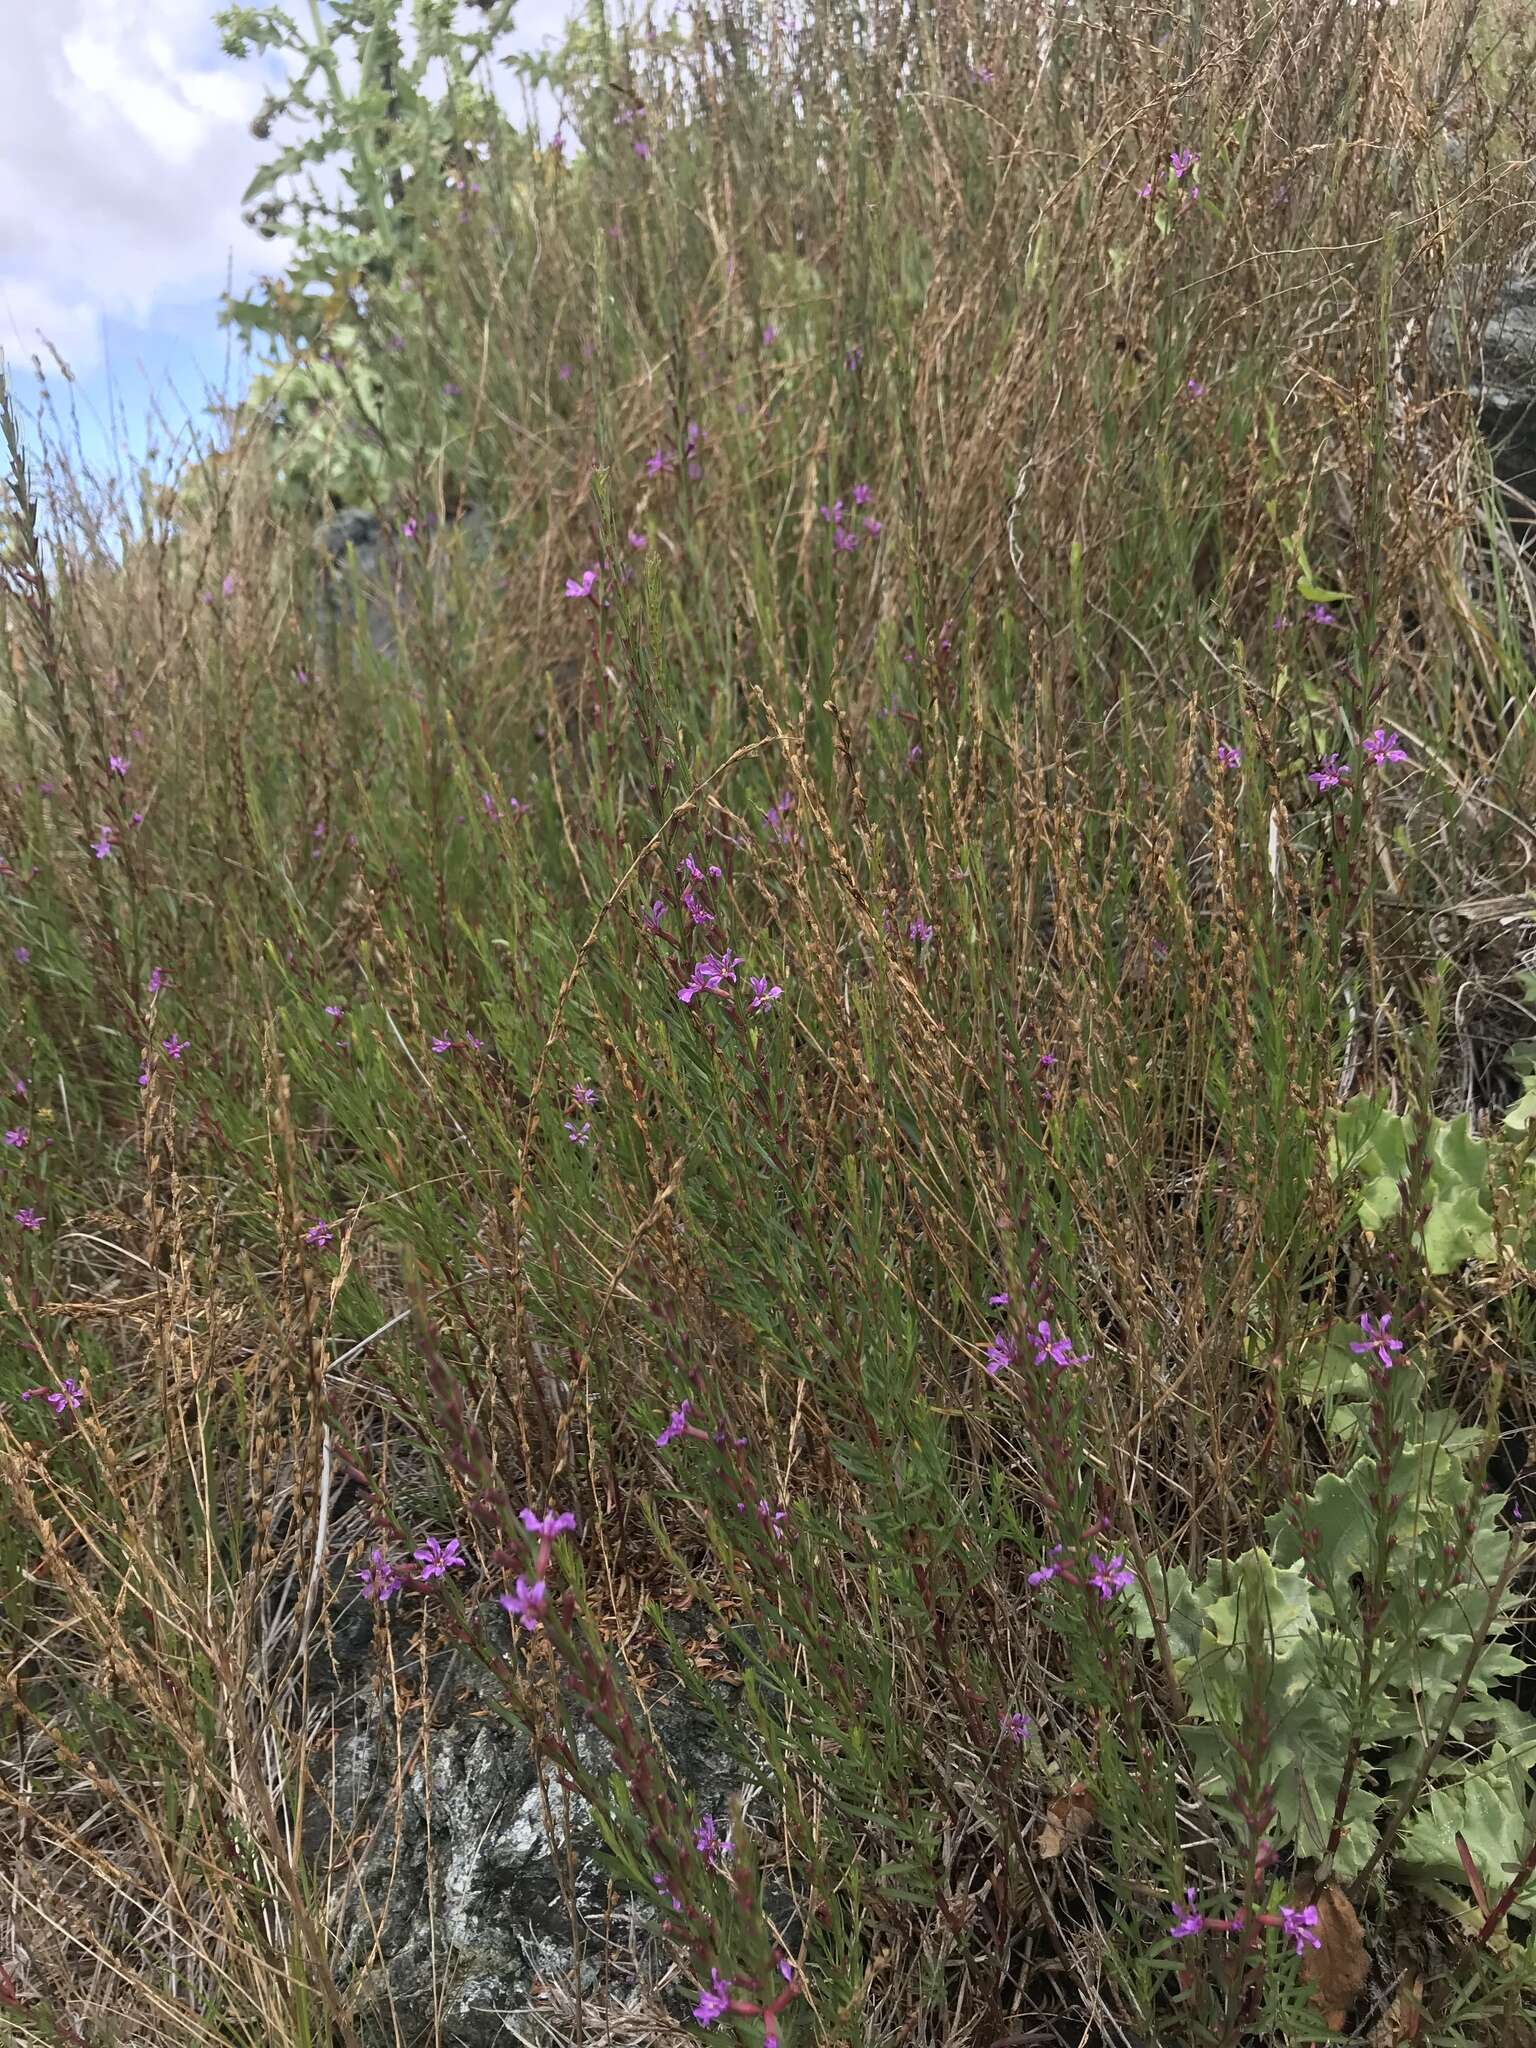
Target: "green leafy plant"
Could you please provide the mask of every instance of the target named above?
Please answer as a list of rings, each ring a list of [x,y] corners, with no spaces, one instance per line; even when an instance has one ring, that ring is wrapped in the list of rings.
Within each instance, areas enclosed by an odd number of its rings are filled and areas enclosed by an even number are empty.
[[[1181,1565],[1154,1568],[1155,1602],[1189,1711],[1186,1739],[1202,1787],[1219,1805],[1234,1779],[1233,1755],[1252,1740],[1256,1707],[1266,1734],[1277,1837],[1342,1881],[1358,1877],[1390,1851],[1399,1873],[1428,1880],[1454,1879],[1465,1870],[1453,1840],[1459,1825],[1489,1876],[1520,1858],[1531,1826],[1524,1771],[1536,1748],[1536,1725],[1501,1690],[1526,1667],[1505,1639],[1516,1619],[1523,1540],[1500,1521],[1507,1497],[1479,1487],[1480,1436],[1444,1412],[1421,1413],[1414,1368],[1367,1372],[1354,1357],[1354,1377],[1371,1380],[1369,1399],[1341,1401],[1331,1420],[1348,1460],[1293,1506],[1268,1518],[1265,1544],[1211,1565],[1197,1583]],[[1152,1611],[1138,1592],[1138,1631],[1154,1634]],[[1336,1332],[1327,1356],[1349,1356]],[[1331,1391],[1350,1391],[1335,1370]]]
[[[1488,1262],[1496,1255],[1489,1145],[1473,1137],[1467,1114],[1432,1120],[1427,1141],[1426,1209],[1416,1240],[1430,1274],[1444,1275],[1472,1260]],[[1412,1115],[1392,1113],[1373,1096],[1363,1095],[1346,1104],[1337,1114],[1331,1153],[1337,1175],[1354,1182],[1357,1220],[1368,1233],[1379,1233],[1400,1216],[1413,1161],[1416,1127]],[[1506,1121],[1511,1136],[1521,1128]]]

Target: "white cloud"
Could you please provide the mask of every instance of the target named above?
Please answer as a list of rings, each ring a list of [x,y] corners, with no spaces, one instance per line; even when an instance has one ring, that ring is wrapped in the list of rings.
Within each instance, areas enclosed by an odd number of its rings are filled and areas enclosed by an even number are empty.
[[[241,194],[275,145],[252,138],[249,126],[267,91],[258,63],[225,58],[211,21],[216,0],[46,0],[8,8],[0,80],[0,350],[20,366],[41,353],[45,336],[80,376],[101,367],[103,318],[146,331],[173,309],[214,308],[228,280],[243,291],[255,276],[281,268],[283,244],[264,241],[241,220]],[[512,41],[526,50],[560,34],[574,0],[525,0]]]
[[[49,6],[12,9],[0,79],[0,348],[22,362],[38,351],[45,334],[80,373],[99,362],[99,318],[107,314],[144,326],[159,305],[216,298],[231,267],[238,281],[273,265],[273,251],[240,218],[240,196],[265,151],[248,130],[265,90],[255,67],[225,60],[210,25],[210,0],[50,0]]]

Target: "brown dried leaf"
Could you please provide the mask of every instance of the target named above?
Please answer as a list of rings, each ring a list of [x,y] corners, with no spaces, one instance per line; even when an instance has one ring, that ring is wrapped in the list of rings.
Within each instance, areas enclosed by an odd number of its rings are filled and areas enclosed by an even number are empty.
[[[1367,1978],[1369,1967],[1361,1925],[1350,1901],[1336,1885],[1328,1884],[1310,1901],[1316,1906],[1321,1947],[1306,1949],[1301,1961],[1300,1978],[1314,1986],[1313,2000],[1331,2029],[1342,2027]]]
[[[1416,1974],[1411,1981],[1405,1981],[1373,2029],[1370,2039],[1372,2048],[1408,2048],[1421,2040],[1424,2017],[1422,2002],[1423,1978]]]
[[[1069,1846],[1081,1840],[1091,1829],[1097,1816],[1092,1793],[1079,1781],[1073,1785],[1068,1793],[1049,1801],[1046,1817],[1034,1843],[1036,1854],[1043,1860],[1055,1860]]]

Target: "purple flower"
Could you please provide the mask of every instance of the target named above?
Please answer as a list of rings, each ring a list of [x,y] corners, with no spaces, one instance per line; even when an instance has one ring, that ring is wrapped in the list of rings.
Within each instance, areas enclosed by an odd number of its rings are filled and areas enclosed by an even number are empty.
[[[1005,1711],[1000,1715],[1000,1728],[1014,1743],[1022,1745],[1035,1731],[1035,1723],[1028,1714],[1016,1710],[1011,1712]]]
[[[401,1578],[394,1564],[378,1546],[369,1551],[369,1563],[358,1574],[365,1598],[383,1605],[391,1598],[401,1585]]]
[[[749,1007],[751,1012],[755,1013],[780,999],[783,993],[782,987],[776,985],[769,987],[768,976],[754,976],[749,978],[752,995],[752,1000]]]
[[[862,364],[864,352],[861,345],[855,345],[846,352],[844,360],[844,367],[850,374],[858,371]]]
[[[436,1036],[431,1040],[431,1051],[440,1057],[453,1049],[454,1042],[450,1037]]]
[[[113,828],[109,825],[102,825],[99,829],[98,836],[90,847],[97,860],[108,858],[112,852],[113,836]]]
[[[1338,623],[1336,615],[1323,603],[1316,603],[1307,607],[1303,613],[1304,620],[1315,625],[1333,625]]]
[[[1107,1561],[1094,1552],[1088,1558],[1089,1567],[1088,1582],[1099,1594],[1101,1600],[1109,1600],[1117,1593],[1135,1585],[1135,1573],[1125,1565],[1122,1554],[1114,1553]]]
[[[414,517],[409,517],[403,523],[400,530],[402,539],[409,541],[415,538],[417,531],[417,522]]]
[[[116,753],[110,753],[108,759],[109,772],[121,778],[126,777],[130,764],[128,759]]]
[[[863,483],[853,485],[852,494],[852,500],[855,507],[862,507],[870,502],[873,494],[871,487]]]
[[[565,594],[567,598],[582,599],[591,595],[596,580],[597,568],[590,564],[582,573],[579,579],[567,578],[565,586]]]
[[[1197,1894],[1195,1887],[1189,1887],[1186,1892],[1187,1911],[1169,1927],[1169,1933],[1173,1938],[1180,1939],[1199,1935],[1204,1932],[1206,1923],[1203,1915],[1193,1908]]]
[[[658,446],[646,463],[646,473],[653,477],[669,473],[673,466],[673,459],[669,452]]]
[[[688,1419],[691,1409],[691,1401],[685,1398],[682,1403],[672,1411],[666,1426],[653,1440],[658,1448],[665,1448],[684,1434],[688,1427]]]
[[[666,905],[662,899],[654,899],[649,908],[641,914],[641,922],[648,930],[659,931],[666,914]]]
[[[630,548],[637,551],[644,551],[648,545],[648,539],[646,534],[632,528],[627,531],[626,539]]]
[[[782,1535],[782,1528],[787,1516],[787,1509],[783,1507],[776,1508],[765,1498],[760,1497],[757,1502],[756,1509],[759,1519],[777,1540]],[[746,1503],[738,1503],[739,1512],[745,1512]]]
[[[1389,762],[1405,762],[1408,758],[1397,732],[1390,732],[1378,727],[1363,741],[1363,751],[1373,765],[1382,766]]]
[[[1034,1362],[1037,1367],[1047,1366],[1056,1371],[1089,1363],[1088,1357],[1079,1357],[1074,1352],[1070,1337],[1054,1335],[1051,1323],[1041,1319],[1030,1337],[1035,1353]]]
[[[573,1121],[565,1120],[564,1127],[569,1141],[575,1146],[585,1146],[589,1143],[591,1129],[590,1120],[584,1121],[578,1126]]]
[[[722,1834],[712,1814],[705,1812],[694,1835],[695,1846],[710,1869],[718,1869],[733,1853],[733,1845],[729,1834]]]
[[[1322,1949],[1322,1938],[1318,1930],[1318,1912],[1315,1904],[1300,1908],[1285,1906],[1280,1907],[1280,1919],[1284,1938],[1294,1943],[1296,1956],[1301,1956],[1307,1948]]]
[[[862,522],[865,531],[872,537],[877,537],[883,530],[882,522],[877,518],[871,515],[864,518]]]
[[[413,1552],[414,1559],[421,1567],[420,1577],[425,1581],[444,1576],[448,1571],[463,1567],[466,1562],[461,1553],[460,1539],[451,1537],[445,1545],[434,1536]]]
[[[162,1046],[167,1056],[173,1060],[179,1061],[184,1053],[190,1047],[190,1041],[183,1040],[173,1031],[170,1036],[162,1041]]]
[[[162,969],[157,966],[151,972],[148,983],[148,993],[152,996],[158,993],[164,985],[166,978]]]
[[[1054,1562],[1047,1562],[1028,1575],[1027,1582],[1030,1586],[1039,1586],[1052,1580],[1060,1574],[1063,1566]],[[1062,1545],[1054,1545],[1048,1556],[1053,1560],[1061,1557]]]
[[[819,508],[819,515],[823,522],[835,525],[840,525],[844,514],[844,501],[839,497],[832,505],[822,504]]]
[[[1340,786],[1350,773],[1348,765],[1342,762],[1341,756],[1336,750],[1323,757],[1317,768],[1309,772],[1307,779],[1322,793]]]
[[[651,153],[649,143],[642,138],[637,138],[633,145],[634,154],[642,161],[649,160]]]
[[[1367,1313],[1361,1313],[1360,1324],[1364,1341],[1351,1341],[1350,1350],[1356,1355],[1373,1357],[1382,1374],[1392,1371],[1397,1355],[1405,1349],[1403,1341],[1390,1333],[1392,1315],[1390,1311],[1376,1321]]]
[[[984,1353],[984,1367],[989,1376],[995,1377],[1006,1368],[1012,1367],[1017,1361],[1017,1346],[1012,1336],[1005,1332],[999,1332],[993,1336]]]
[[[674,1911],[681,1911],[681,1899],[671,1890],[667,1879],[661,1872],[652,1873],[651,1882],[668,1900]]]
[[[77,1410],[83,1405],[84,1393],[76,1380],[71,1377],[63,1380],[59,1388],[51,1389],[40,1387],[23,1390],[19,1398],[24,1402],[37,1398],[44,1399],[57,1417],[67,1412]]]
[[[557,369],[557,376],[560,382],[569,382],[572,373],[569,363],[561,363]]]
[[[682,903],[695,927],[704,927],[715,922],[714,915],[699,900],[694,890],[691,886],[683,892]]]
[[[1151,180],[1146,180],[1138,189],[1137,197],[1144,201],[1150,200],[1153,193],[1153,184]]]
[[[778,329],[771,322],[762,328],[761,343],[764,348],[771,347],[778,337]]]
[[[576,1530],[577,1524],[574,1514],[568,1512],[556,1513],[551,1511],[540,1517],[530,1507],[524,1507],[520,1512],[520,1519],[525,1530],[539,1538],[541,1542],[550,1541],[563,1534],[572,1533]]]
[[[1170,155],[1170,167],[1175,180],[1181,179],[1199,160],[1198,154],[1186,147],[1174,150]]]
[[[571,1095],[574,1106],[582,1108],[590,1108],[595,1105],[597,1098],[596,1090],[588,1084],[581,1083],[573,1085]]]
[[[988,1306],[1006,1308],[1010,1305],[1010,1295],[1008,1291],[1004,1290],[994,1293],[988,1297]]]
[[[910,921],[907,930],[907,937],[919,945],[924,945],[931,941],[935,934],[935,927],[930,923],[925,922],[920,916]]]
[[[1208,385],[1191,376],[1187,381],[1185,388],[1186,392],[1191,398],[1198,399],[1208,394]]]
[[[856,551],[859,545],[858,534],[839,525],[834,528],[833,545],[835,551],[846,552]]]
[[[326,1004],[324,1008],[324,1014],[334,1020],[338,1020],[344,1015],[344,1006],[337,1004]]]
[[[227,598],[232,596],[236,588],[236,577],[231,571],[223,579],[221,587],[223,595]]]
[[[23,944],[14,949],[14,957],[18,964],[25,965],[30,962],[30,949]]]
[[[318,1249],[325,1249],[333,1240],[333,1230],[326,1221],[316,1221],[304,1234],[304,1243]]]
[[[4,1132],[3,1141],[6,1146],[18,1149],[25,1147],[29,1140],[29,1131],[25,1128],[13,1128]]]
[[[539,1578],[531,1586],[522,1574],[516,1578],[514,1593],[500,1595],[498,1604],[529,1632],[538,1630],[547,1608],[547,1590],[545,1581]]]
[[[1240,768],[1242,760],[1241,749],[1222,741],[1216,749],[1216,758],[1218,766],[1225,771],[1231,772]]]
[[[736,971],[742,963],[740,956],[733,955],[728,948],[717,955],[707,955],[696,964],[689,982],[677,992],[677,999],[687,1005],[699,994],[708,992],[721,993],[728,984],[734,986],[737,978]]]
[[[710,1986],[701,1993],[694,2009],[694,2016],[702,2025],[712,2025],[730,2011],[730,1981],[723,1979],[717,1969],[712,1968]]]
[[[792,844],[795,836],[787,824],[787,814],[794,804],[793,792],[785,791],[762,814],[765,829],[779,844]]]

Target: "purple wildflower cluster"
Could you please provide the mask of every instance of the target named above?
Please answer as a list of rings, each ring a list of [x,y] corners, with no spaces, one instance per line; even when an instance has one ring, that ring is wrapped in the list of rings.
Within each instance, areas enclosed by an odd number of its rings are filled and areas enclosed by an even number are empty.
[[[365,1598],[384,1606],[403,1587],[414,1585],[422,1587],[468,1566],[458,1537],[441,1538],[431,1535],[412,1551],[410,1563],[393,1557],[381,1546],[373,1546],[358,1577]],[[575,1517],[568,1513],[538,1513],[525,1506],[520,1517],[524,1529],[538,1541],[531,1579],[526,1573],[516,1576],[514,1592],[499,1595],[500,1606],[529,1632],[538,1629],[547,1609],[547,1577],[554,1539],[576,1530]]]
[[[675,991],[677,1000],[687,1008],[703,995],[729,996],[736,988],[744,960],[727,945],[697,959],[687,980]],[[678,863],[677,873],[684,880],[680,903],[694,930],[704,930],[716,924],[716,914],[700,892],[723,875],[719,865],[710,863],[706,872],[689,853]],[[749,976],[750,1012],[756,1013],[782,998],[783,988],[771,983],[768,976]],[[658,929],[667,907],[657,898],[646,921],[652,929]]]
[[[1363,741],[1361,750],[1368,765],[1379,768],[1392,764],[1408,762],[1409,757],[1397,732],[1377,726]],[[1351,768],[1338,750],[1327,753],[1306,778],[1321,794],[1338,788],[1351,777]]]
[[[418,1570],[410,1575],[378,1545],[370,1549],[368,1562],[358,1574],[365,1598],[384,1604],[403,1586],[413,1581],[424,1585],[466,1565],[459,1538],[449,1538],[446,1543],[434,1536],[427,1539],[411,1553]]]
[[[863,482],[852,486],[850,510],[840,496],[830,504],[822,504],[819,509],[822,521],[832,527],[832,544],[835,553],[851,553],[859,549],[861,533],[872,539],[877,538],[883,530],[883,524],[869,508],[873,495],[872,488]]]
[[[1313,1903],[1302,1907],[1283,1905],[1276,1912],[1258,1912],[1253,1917],[1256,1925],[1279,1928],[1285,1940],[1293,1944],[1295,1953],[1299,1958],[1309,1949],[1320,1949],[1322,1944],[1317,1907]],[[1215,1917],[1201,1912],[1196,1905],[1197,1893],[1193,1886],[1185,1890],[1186,1909],[1168,1928],[1169,1935],[1175,1939],[1190,1939],[1208,1932],[1243,1933],[1246,1923],[1241,1911],[1228,1917]]]
[[[1191,174],[1200,161],[1198,153],[1184,145],[1170,152],[1167,171],[1162,176],[1161,191],[1169,195],[1178,194],[1181,207],[1198,201],[1201,195],[1200,187]],[[1160,189],[1156,177],[1146,180],[1138,189],[1138,197],[1144,201],[1150,201]]]
[[[1049,1553],[1048,1561],[1027,1576],[1027,1584],[1037,1587],[1057,1579],[1069,1584],[1084,1586],[1096,1592],[1101,1601],[1107,1601],[1135,1586],[1135,1573],[1127,1564],[1122,1553],[1116,1552],[1105,1558],[1097,1550],[1089,1551],[1082,1571],[1072,1562],[1062,1560],[1063,1545],[1057,1544]]]
[[[1049,1320],[1042,1318],[1024,1336],[1032,1350],[1034,1367],[1055,1373],[1090,1362],[1090,1355],[1076,1353],[1072,1340],[1055,1329]],[[1009,1331],[994,1333],[984,1355],[985,1370],[994,1379],[1002,1370],[1017,1364],[1021,1354],[1019,1342]],[[989,1306],[1007,1308],[1011,1300],[1005,1290],[989,1297]]]
[[[86,1394],[74,1377],[65,1377],[56,1388],[36,1387],[23,1390],[19,1398],[24,1403],[37,1399],[44,1400],[60,1420],[67,1412],[77,1411],[83,1404]]]
[[[531,1582],[523,1573],[516,1576],[514,1592],[498,1596],[501,1607],[527,1631],[536,1631],[542,1623],[548,1604],[547,1576],[554,1540],[561,1535],[574,1532],[577,1525],[573,1514],[548,1512],[541,1517],[525,1506],[520,1516],[524,1529],[537,1538],[537,1550]]]
[[[756,1991],[757,1987],[749,1983],[738,1984],[722,1975],[717,1967],[711,1967],[709,1983],[701,1992],[693,2011],[700,2024],[710,2026],[729,2016],[761,2019],[763,2027],[763,2048],[779,2048],[778,2016],[799,1993],[793,1963],[780,1956],[774,1966],[787,1987],[770,2000],[755,1996],[737,1994]]]
[[[695,482],[702,477],[702,444],[708,437],[696,420],[690,420],[686,427],[683,445],[684,466],[688,477]],[[645,463],[646,475],[652,479],[670,475],[676,467],[676,457],[666,446],[658,445]]]

